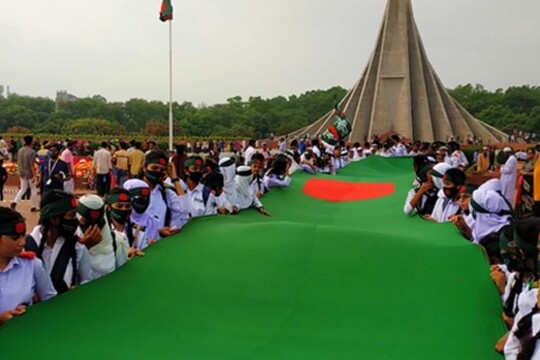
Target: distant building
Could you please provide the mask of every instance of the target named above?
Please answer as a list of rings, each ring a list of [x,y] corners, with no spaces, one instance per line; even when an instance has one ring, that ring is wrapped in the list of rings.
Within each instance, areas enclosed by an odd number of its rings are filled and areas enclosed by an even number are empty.
[[[56,105],[57,109],[59,105],[61,102],[68,102],[77,100],[77,97],[71,94],[70,94],[65,90],[59,90],[58,92],[57,90],[56,101]]]

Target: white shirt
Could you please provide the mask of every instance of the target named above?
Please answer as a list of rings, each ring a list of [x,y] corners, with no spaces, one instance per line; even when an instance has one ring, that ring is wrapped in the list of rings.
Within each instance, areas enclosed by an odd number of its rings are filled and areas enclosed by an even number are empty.
[[[204,184],[199,184],[192,190],[188,189],[186,193],[189,203],[190,207],[190,211],[191,217],[198,217],[212,214],[213,206],[215,202],[214,196],[210,191],[207,201],[205,205],[203,194],[204,188]]]
[[[22,304],[31,305],[34,293],[36,293],[41,301],[47,300],[55,296],[57,293],[47,272],[41,260],[37,258],[29,259],[14,257],[10,261],[5,269],[0,272],[0,314],[9,310],[13,310],[18,306]]]
[[[91,263],[90,255],[86,247],[78,242],[77,242],[75,246],[77,258],[77,270],[80,284],[83,284],[93,280],[94,276]],[[43,252],[42,257],[46,272],[50,276],[57,257],[66,239],[60,236],[56,240],[52,248],[47,245],[45,245]],[[71,286],[73,271],[73,263],[70,259],[63,278],[68,287]],[[41,226],[37,225],[30,234],[39,248],[42,240]]]
[[[187,196],[185,195],[180,196],[170,189],[165,189],[165,192],[167,203],[165,203],[161,192],[161,185],[157,184],[151,191],[150,200],[150,204],[146,212],[158,220],[158,229],[165,227],[165,221],[167,206],[169,207],[171,214],[170,226],[180,228],[188,221],[191,210]]]
[[[251,146],[250,146],[246,149],[245,154],[245,165],[248,166],[254,154],[257,152],[255,148]]]
[[[433,211],[431,215],[433,219],[439,223],[447,222],[450,221],[448,217],[455,215],[459,212],[460,208],[459,201],[455,201],[449,200],[444,195],[442,188],[438,193],[439,198],[436,203],[434,207]]]

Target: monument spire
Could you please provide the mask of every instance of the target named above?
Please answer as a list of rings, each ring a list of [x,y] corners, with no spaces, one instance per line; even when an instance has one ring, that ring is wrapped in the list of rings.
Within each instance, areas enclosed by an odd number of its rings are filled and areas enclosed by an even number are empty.
[[[464,140],[471,136],[475,136],[487,143],[501,142],[507,137],[504,133],[476,119],[450,96],[429,61],[416,25],[410,0],[388,0],[383,20],[375,48],[360,79],[341,101],[340,106],[352,123],[352,131],[348,137],[348,141],[363,141],[375,134],[396,133],[411,139],[429,141],[446,140],[452,136]],[[295,138],[307,134],[317,136],[326,130],[333,120],[332,112],[310,125],[289,135]]]

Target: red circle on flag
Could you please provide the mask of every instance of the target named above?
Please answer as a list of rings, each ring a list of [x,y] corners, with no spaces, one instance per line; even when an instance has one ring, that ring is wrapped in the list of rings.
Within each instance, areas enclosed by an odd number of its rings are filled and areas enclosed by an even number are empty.
[[[329,179],[310,179],[304,184],[303,192],[307,195],[317,199],[335,202],[359,201],[375,199],[392,195],[395,191],[395,185],[392,183],[357,183],[341,181]]]

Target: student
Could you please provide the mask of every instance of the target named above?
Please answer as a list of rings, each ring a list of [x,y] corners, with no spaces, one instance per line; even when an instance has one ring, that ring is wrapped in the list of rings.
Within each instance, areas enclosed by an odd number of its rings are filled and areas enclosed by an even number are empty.
[[[93,277],[90,256],[86,247],[75,235],[79,223],[76,217],[76,210],[77,202],[74,196],[61,190],[51,190],[42,197],[40,208],[40,216],[39,223],[27,237],[25,249],[36,253],[37,257],[43,261],[47,273],[50,277],[57,292],[61,294],[78,285],[91,281]]]
[[[518,162],[516,158],[513,154],[513,150],[509,147],[505,147],[503,151],[506,161],[502,167],[500,168],[501,176],[502,192],[504,196],[513,207],[514,201],[516,187],[517,169]]]
[[[189,204],[191,217],[196,217],[210,215],[214,210],[210,208],[213,203],[213,199],[214,195],[210,193],[210,190],[201,183],[203,160],[200,156],[190,156],[185,162],[184,167],[184,171],[186,178],[187,189],[186,193]]]
[[[125,264],[127,260],[128,250],[128,246],[124,238],[117,238],[105,216],[105,204],[99,196],[91,194],[87,194],[80,198],[77,207],[77,217],[79,220],[79,229],[77,234],[80,238],[82,243],[86,243],[89,250],[91,264],[94,276],[96,278],[106,275]]]
[[[252,170],[253,178],[250,185],[256,195],[259,199],[263,197],[267,190],[264,184],[263,178],[261,175],[261,167],[264,163],[264,159],[257,159],[254,157],[250,164],[251,170]]]
[[[265,174],[264,179],[264,183],[265,187],[269,190],[273,188],[282,188],[290,186],[291,180],[289,173],[290,167],[292,162],[285,157],[281,156],[278,156],[272,165],[271,169]]]
[[[236,189],[238,198],[238,203],[240,210],[249,209],[247,208],[253,207],[257,209],[262,215],[271,216],[269,212],[265,210],[262,204],[255,194],[250,186],[250,183],[252,179],[252,171],[250,167],[246,166],[240,166],[237,170],[237,174],[235,178]]]
[[[231,212],[232,206],[228,201],[223,191],[224,185],[223,175],[218,172],[211,172],[205,179],[205,190],[203,191],[206,195],[203,196],[204,201],[206,202],[205,207],[205,215],[229,214]]]
[[[435,186],[431,175],[431,171],[435,163],[429,160],[426,156],[421,155],[415,157],[413,163],[414,169],[417,176],[413,184],[413,188],[409,192],[407,196],[404,208],[404,213],[408,215],[412,215],[417,213],[421,215],[431,214],[438,199],[438,190]]]
[[[187,196],[180,184],[180,180],[177,176],[174,164],[168,163],[168,156],[163,151],[152,151],[146,155],[144,170],[144,179],[149,186],[151,193],[149,206],[147,210],[150,215],[159,220],[158,228],[167,228],[171,230],[171,234],[176,232],[186,224],[189,218],[190,208]],[[175,190],[167,187],[163,181],[168,172]]]
[[[540,230],[540,219],[530,218],[516,223],[514,232],[508,236],[501,236],[500,244],[501,256],[510,273],[503,297],[503,315],[505,322],[511,326],[511,330],[500,340],[497,347],[499,351],[504,343],[504,354],[506,359],[518,359],[518,355],[523,349],[522,344],[533,335],[531,326],[533,315],[538,312],[537,304],[538,290],[534,284],[539,280],[538,265],[538,237]]]
[[[45,301],[55,296],[57,293],[45,269],[41,260],[35,257],[35,253],[24,253],[26,226],[23,217],[16,211],[8,208],[0,207],[0,326],[14,317],[22,315],[26,312],[26,306],[32,305],[34,293],[41,301]]]
[[[459,202],[461,193],[464,192],[465,188],[466,175],[461,169],[451,168],[445,172],[442,189],[438,193],[439,198],[435,205],[431,215],[423,215],[426,219],[440,223],[451,221],[452,217],[455,215],[461,214],[461,208]]]
[[[115,234],[115,240],[122,239],[122,240],[130,246],[127,255],[129,260],[134,256],[143,256],[145,255],[141,250],[149,244],[144,232],[139,227],[132,223],[130,219],[132,210],[131,197],[129,191],[119,188],[115,188],[108,195],[105,202],[105,212],[107,220]]]
[[[232,158],[224,157],[219,162],[219,172],[223,175],[224,181],[224,193],[228,202],[234,207],[230,210],[233,214],[238,213],[239,210],[237,204],[236,186],[235,185],[234,180],[236,172],[236,164]]]
[[[67,163],[59,159],[59,145],[54,144],[49,147],[49,158],[42,166],[42,188],[44,193],[53,189],[64,190],[64,182],[73,178]]]

